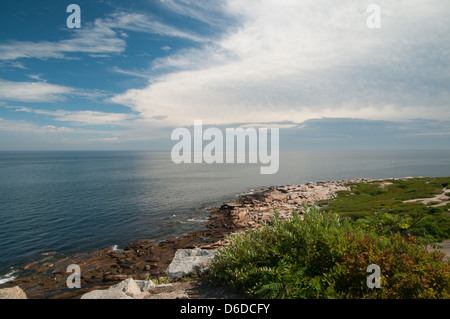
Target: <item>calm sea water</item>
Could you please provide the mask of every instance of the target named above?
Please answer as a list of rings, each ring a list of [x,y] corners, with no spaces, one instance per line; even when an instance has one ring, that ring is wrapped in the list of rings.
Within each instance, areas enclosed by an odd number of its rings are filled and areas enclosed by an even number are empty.
[[[42,252],[49,251],[65,254],[88,251],[115,245],[122,248],[130,241],[143,238],[162,239],[202,228],[207,214],[205,207],[218,205],[252,189],[274,185],[297,184],[313,181],[335,180],[359,178],[381,178],[415,176],[450,176],[450,151],[302,151],[302,152],[281,152],[279,173],[272,175],[259,175],[259,164],[173,164],[169,152],[0,152],[0,275],[5,275],[15,267],[38,258]]]

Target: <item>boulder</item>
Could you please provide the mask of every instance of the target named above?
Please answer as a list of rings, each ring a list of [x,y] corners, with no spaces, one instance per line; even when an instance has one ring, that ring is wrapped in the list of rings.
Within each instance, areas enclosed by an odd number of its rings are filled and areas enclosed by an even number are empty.
[[[0,289],[0,299],[27,299],[25,292],[19,287],[18,286],[14,286],[16,287]]]
[[[157,285],[151,280],[146,281],[144,280],[135,280],[136,283],[139,287],[141,292],[144,292],[150,289],[151,288],[155,287]]]
[[[105,290],[94,290],[90,292],[83,295],[80,299],[142,299],[148,297],[148,291],[152,288],[158,287],[153,281],[137,280],[132,279],[134,278],[129,278],[117,284],[112,286]]]
[[[209,250],[197,248],[192,249],[181,249],[177,250],[173,259],[167,270],[168,274],[167,277],[171,279],[175,279],[192,274],[200,274],[206,271],[208,268],[209,263],[213,260],[217,252],[216,250]]]
[[[111,290],[108,289],[104,290],[94,290],[85,294],[80,298],[82,299],[133,299],[133,298],[124,293],[119,290]]]
[[[139,295],[141,293],[141,289],[137,283],[135,282],[133,278],[130,278],[108,288],[109,291],[118,291],[123,293],[131,297]]]

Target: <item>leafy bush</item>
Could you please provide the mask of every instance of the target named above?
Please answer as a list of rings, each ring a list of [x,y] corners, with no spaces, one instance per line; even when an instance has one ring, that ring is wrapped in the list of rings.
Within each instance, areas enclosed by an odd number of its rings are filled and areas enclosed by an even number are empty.
[[[427,253],[424,247],[418,244],[416,237],[410,235],[402,236],[397,233],[391,237],[363,236],[357,236],[348,233],[348,242],[351,247],[343,256],[341,264],[347,271],[348,275],[340,278],[337,282],[337,290],[343,293],[345,297],[356,298],[418,298],[449,298],[450,266],[442,260],[443,255],[438,253]],[[382,270],[381,283],[381,289],[376,289],[368,293],[366,289],[361,289],[361,282],[367,277],[363,272],[371,263],[377,264]]]
[[[341,219],[335,214],[327,214],[314,207],[304,209],[304,218],[294,211],[292,218],[281,221],[276,211],[270,224],[264,223],[260,229],[248,230],[244,233],[232,235],[230,244],[218,253],[211,267],[212,278],[226,283],[251,297],[266,298],[449,298],[450,270],[448,263],[443,261],[443,255],[436,252],[428,253],[423,246],[418,244],[416,238],[410,235],[404,236],[390,232],[378,232],[373,228],[356,223],[349,219]],[[369,289],[366,284],[368,274],[365,269],[371,264],[378,264],[381,269],[381,289]]]
[[[375,213],[356,220],[355,223],[359,226],[366,230],[375,232],[380,235],[391,235],[398,233],[405,235],[410,234],[416,236],[422,244],[430,244],[450,238],[450,217],[443,209],[434,207],[429,209],[427,213],[415,217],[411,214],[392,213],[382,212]]]

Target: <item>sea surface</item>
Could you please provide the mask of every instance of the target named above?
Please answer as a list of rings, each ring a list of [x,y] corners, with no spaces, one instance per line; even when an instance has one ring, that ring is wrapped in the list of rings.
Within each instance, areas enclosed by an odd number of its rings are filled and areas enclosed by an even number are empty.
[[[42,258],[42,253],[52,251],[61,254],[84,252],[112,246],[119,248],[136,239],[162,239],[180,235],[189,231],[203,229],[208,213],[205,208],[218,205],[226,201],[231,201],[238,195],[263,187],[321,181],[361,178],[384,178],[414,176],[450,176],[450,151],[303,151],[281,152],[279,172],[273,175],[260,175],[260,164],[174,164],[171,159],[170,152],[13,152],[0,152],[0,284],[14,278],[14,269],[31,261]]]

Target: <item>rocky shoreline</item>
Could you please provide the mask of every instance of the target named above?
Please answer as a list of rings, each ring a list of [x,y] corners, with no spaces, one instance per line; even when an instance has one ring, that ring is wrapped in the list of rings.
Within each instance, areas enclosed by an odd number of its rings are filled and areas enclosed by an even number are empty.
[[[353,180],[329,181],[294,185],[277,186],[241,195],[233,202],[225,203],[220,207],[209,208],[209,217],[205,230],[191,232],[182,236],[157,242],[150,240],[139,240],[131,242],[122,251],[105,248],[86,254],[78,254],[61,258],[50,253],[45,258],[21,267],[19,277],[3,286],[10,287],[19,286],[26,294],[27,298],[34,298],[66,299],[79,298],[90,291],[107,288],[117,284],[129,278],[136,280],[152,279],[159,282],[164,278],[177,250],[198,248],[210,250],[219,249],[227,244],[227,237],[232,233],[243,231],[249,228],[259,227],[261,221],[268,221],[273,214],[273,208],[280,212],[280,218],[289,217],[293,210],[301,212],[303,203],[311,205],[319,201],[335,197],[338,191],[350,189],[345,184],[353,183],[370,182],[372,179],[357,179]],[[78,264],[81,269],[81,289],[68,289],[66,283],[67,278],[70,274],[66,273],[67,267],[71,264]]]

